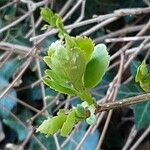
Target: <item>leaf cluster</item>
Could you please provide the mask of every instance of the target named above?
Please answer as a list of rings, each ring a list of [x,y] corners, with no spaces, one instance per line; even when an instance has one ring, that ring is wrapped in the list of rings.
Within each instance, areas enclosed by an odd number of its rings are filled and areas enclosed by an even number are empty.
[[[57,116],[50,118],[49,118],[42,123],[37,130],[37,132],[40,131],[38,132],[44,133],[47,137],[54,134],[60,130],[60,134],[65,137],[71,132],[75,125],[76,124],[80,121],[85,119],[87,117],[86,114],[86,110],[81,106],[76,107],[78,108],[74,108],[68,112],[64,112],[66,111],[62,109],[57,113]]]
[[[61,93],[66,94],[72,96],[78,96],[85,102],[81,105],[79,105],[75,108],[71,109],[67,115],[63,112],[58,112],[57,116],[44,121],[37,131],[46,134],[47,136],[52,135],[59,130],[62,136],[67,136],[71,131],[75,124],[82,120],[86,120],[88,124],[96,124],[95,107],[95,101],[90,92],[90,90],[99,84],[107,70],[109,64],[110,58],[108,54],[106,46],[103,44],[99,44],[95,46],[93,42],[90,38],[86,37],[79,36],[73,37],[69,35],[65,32],[61,17],[59,15],[55,14],[48,8],[43,8],[41,11],[41,15],[43,19],[47,22],[54,28],[58,28],[61,35],[64,37],[54,42],[49,46],[48,55],[43,58],[45,62],[49,68],[45,72],[47,77],[43,78],[43,82],[48,86],[53,89]],[[86,114],[85,108],[90,112],[89,116],[84,115]]]
[[[61,39],[51,44],[48,51],[48,56],[44,56],[44,60],[50,69],[46,70],[45,72],[47,76],[47,77],[43,79],[44,83],[46,84],[53,89],[61,93],[62,93],[74,96],[75,95],[80,96],[82,100],[84,100],[91,104],[93,103],[93,100],[90,93],[89,94],[89,90],[97,85],[102,79],[106,71],[109,64],[109,57],[106,46],[104,44],[100,44],[96,46],[95,47],[93,41],[89,38],[80,36],[72,37],[65,33],[62,25],[61,27],[57,25],[58,19],[61,25],[62,24],[62,20],[61,19],[58,15],[53,13],[50,9],[46,8],[42,8],[41,14],[44,20],[49,23],[52,27],[56,27],[63,32],[64,36],[64,41]]]
[[[66,32],[64,28],[64,24],[63,24],[61,16],[55,13],[52,13],[54,12],[50,9],[46,7],[44,8],[42,8],[41,11],[40,15],[42,16],[43,20],[49,24],[49,25],[45,25],[42,29],[46,29],[50,24],[51,27],[53,28],[55,28],[59,29],[60,36],[63,36]]]

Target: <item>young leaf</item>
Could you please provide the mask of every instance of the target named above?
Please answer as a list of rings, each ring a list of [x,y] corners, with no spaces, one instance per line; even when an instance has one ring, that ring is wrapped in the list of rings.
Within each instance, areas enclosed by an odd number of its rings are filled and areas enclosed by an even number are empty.
[[[95,125],[96,123],[96,117],[93,113],[91,116],[86,119],[86,122],[90,125]]]
[[[135,81],[140,83],[141,88],[146,92],[150,92],[150,72],[149,74],[148,70],[145,60],[144,60],[138,68],[137,71],[135,79]]]
[[[52,69],[55,74],[67,82],[69,82],[73,85],[76,90],[80,90],[84,88],[83,87],[82,78],[85,71],[86,65],[85,59],[79,48],[76,47],[71,49],[67,49],[64,44],[60,41],[57,41],[51,45],[49,49],[48,56],[46,56],[45,55],[44,60],[48,66]]]
[[[76,112],[77,117],[84,118],[85,116],[85,110],[83,106],[78,104],[75,110]]]
[[[61,114],[61,115],[53,117],[54,118],[50,118],[46,120],[38,127],[37,132],[40,132],[46,135],[47,136],[49,136],[55,134],[60,128],[61,130],[61,128],[66,120],[66,115],[65,114]]]
[[[62,134],[60,135],[65,137],[72,131],[72,127],[73,128],[75,124],[76,118],[75,114],[76,114],[74,110],[72,110],[68,115],[66,120],[62,127],[60,133]]]
[[[64,87],[58,84],[54,81],[49,79],[50,78],[43,78],[43,82],[48,86],[54,90],[64,94],[71,95],[73,96],[76,95],[74,90],[73,90],[70,88]]]
[[[80,48],[84,55],[85,59],[87,63],[90,61],[91,56],[94,49],[94,43],[93,42],[90,38],[78,36],[74,38],[74,39],[76,43],[78,48]]]
[[[75,41],[74,37],[72,37],[66,34],[65,37],[66,48],[69,49],[73,49],[71,48],[77,47],[77,45]]]
[[[64,35],[66,32],[64,28],[64,27],[61,16],[57,15],[59,14],[54,14],[51,9],[50,9],[46,7],[44,8],[42,8],[41,11],[41,15],[44,21],[50,24],[52,28],[58,28],[61,35]]]
[[[52,25],[52,17],[54,16],[54,12],[53,14],[52,10],[48,9],[50,8],[44,7],[46,8],[42,8],[40,14],[43,20],[51,25]]]
[[[100,44],[96,46],[95,45],[94,51],[91,58],[90,62],[87,64],[84,76],[84,83],[85,87],[90,88],[91,88],[97,85],[102,79],[102,78],[104,75],[107,69],[109,64],[110,58],[107,51],[106,46],[104,44]]]
[[[141,82],[143,80],[144,76],[148,74],[148,71],[147,66],[145,61],[143,61],[139,67],[138,67],[135,79],[136,82]]]
[[[65,81],[58,76],[57,77],[57,73],[56,75],[52,70],[48,69],[46,71],[45,69],[45,74],[48,75],[49,78],[54,81],[61,86],[66,87],[64,88],[68,88],[73,90],[75,89],[71,88],[71,86],[70,86],[65,82],[67,81]]]

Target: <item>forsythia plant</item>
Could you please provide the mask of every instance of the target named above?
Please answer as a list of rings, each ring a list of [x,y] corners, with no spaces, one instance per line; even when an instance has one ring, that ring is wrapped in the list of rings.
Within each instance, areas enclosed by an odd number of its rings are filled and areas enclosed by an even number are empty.
[[[96,120],[95,113],[96,108],[95,107],[96,102],[89,91],[96,86],[102,79],[107,69],[109,64],[110,58],[108,54],[106,46],[103,44],[99,44],[95,46],[93,42],[90,38],[81,36],[72,37],[65,31],[64,26],[62,22],[62,18],[58,14],[54,14],[49,8],[42,8],[41,13],[43,20],[49,24],[53,28],[57,28],[59,31],[59,35],[60,39],[50,45],[48,52],[48,55],[43,58],[45,62],[50,69],[46,69],[45,73],[48,77],[43,78],[43,82],[51,88],[61,93],[66,94],[72,96],[78,96],[84,101],[82,104],[78,104],[77,107],[74,107],[70,110],[66,111],[63,109],[59,110],[56,117],[49,118],[42,123],[37,130],[47,135],[48,136],[53,134],[60,130],[60,134],[63,136],[67,136],[71,131],[74,126],[80,121],[85,120],[90,124],[95,124]]]

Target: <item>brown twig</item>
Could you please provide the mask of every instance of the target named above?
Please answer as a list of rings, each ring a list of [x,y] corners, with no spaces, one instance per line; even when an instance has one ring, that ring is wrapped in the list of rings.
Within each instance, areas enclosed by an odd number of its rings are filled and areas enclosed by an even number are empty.
[[[106,103],[97,105],[96,113],[102,112],[103,111],[107,111],[113,109],[117,109],[125,107],[136,104],[144,102],[148,101],[146,102],[150,101],[150,93],[145,93],[147,94],[144,94],[128,98],[113,102]]]

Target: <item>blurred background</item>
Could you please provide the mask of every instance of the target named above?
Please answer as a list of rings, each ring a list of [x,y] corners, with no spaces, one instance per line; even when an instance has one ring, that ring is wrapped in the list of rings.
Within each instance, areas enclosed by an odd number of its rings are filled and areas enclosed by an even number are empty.
[[[43,134],[35,133],[36,128],[49,116],[55,115],[60,108],[70,108],[76,105],[82,101],[77,97],[71,97],[58,93],[44,85],[41,80],[44,75],[44,71],[47,67],[42,59],[47,53],[48,48],[50,44],[58,39],[57,30],[53,29],[41,30],[45,23],[40,16],[40,8],[45,6],[50,8],[55,12],[62,16],[66,30],[73,36],[80,35],[87,36],[93,39],[96,44],[101,43],[105,43],[111,56],[111,61],[110,66],[101,84],[92,90],[92,95],[96,98],[98,103],[112,101],[138,95],[144,92],[134,80],[137,68],[142,61],[146,58],[149,69],[150,69],[150,0],[0,0],[0,150],[78,150],[94,150],[98,149],[111,150],[136,150],[150,150],[150,102],[147,102],[129,107],[107,112],[103,112],[97,115],[97,122],[96,126],[88,126],[84,121],[76,126],[70,136],[66,138],[62,138],[59,134],[46,138]]]

